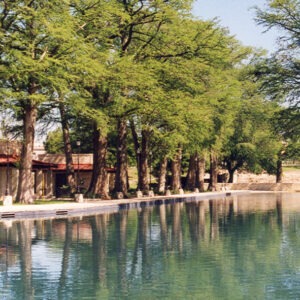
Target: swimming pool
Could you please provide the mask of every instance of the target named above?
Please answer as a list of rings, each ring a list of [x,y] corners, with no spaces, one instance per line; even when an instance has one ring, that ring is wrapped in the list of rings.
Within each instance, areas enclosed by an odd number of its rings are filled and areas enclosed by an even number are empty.
[[[41,219],[37,220],[0,221],[0,287],[1,299],[249,299],[294,299],[300,297],[300,193],[252,193],[215,199],[180,201],[164,204],[158,201],[153,205],[147,205],[134,209],[129,209],[125,206],[120,212],[81,217]]]

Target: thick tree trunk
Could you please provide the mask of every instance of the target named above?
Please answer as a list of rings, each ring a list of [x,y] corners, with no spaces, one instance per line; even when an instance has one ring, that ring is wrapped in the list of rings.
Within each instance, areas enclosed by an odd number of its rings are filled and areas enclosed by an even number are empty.
[[[172,190],[177,192],[181,187],[181,162],[182,150],[183,149],[179,148],[174,158],[171,163],[171,173],[172,171],[171,186]]]
[[[138,177],[137,190],[140,190],[141,188],[141,166],[140,168],[141,162],[141,151],[139,142],[138,137],[138,135],[136,131],[135,125],[133,120],[130,120],[130,126],[133,140],[135,152],[136,157],[137,175]]]
[[[126,119],[123,118],[118,120],[118,124],[117,151],[117,163],[116,167],[115,188],[115,192],[122,192],[126,198],[127,196],[128,191],[127,170],[127,140],[126,142],[127,134],[127,128]]]
[[[110,199],[108,192],[106,183],[107,179],[106,163],[106,159],[108,143],[106,135],[102,135],[95,121],[94,125],[93,140],[93,171],[88,193],[94,195],[99,195],[103,199]]]
[[[198,156],[197,165],[196,183],[196,187],[199,188],[200,193],[205,191],[205,180],[204,182],[205,176],[205,159],[203,156],[202,158]]]
[[[196,152],[195,154],[194,154],[190,156],[188,172],[186,178],[185,189],[193,191],[195,189],[196,185],[197,166],[197,161],[198,157]]]
[[[33,179],[32,174],[32,168],[33,150],[35,129],[37,114],[37,107],[29,103],[24,107],[23,136],[23,141],[21,154],[19,175],[19,179],[17,195],[17,202],[26,203],[32,203],[34,200]]]
[[[227,170],[229,174],[229,178],[228,181],[229,183],[233,183],[234,181],[234,176],[235,172],[243,166],[243,163],[241,162],[234,162],[230,160],[226,160],[226,164]]]
[[[63,134],[64,148],[65,155],[66,161],[66,171],[67,183],[70,188],[70,191],[72,194],[75,193],[76,189],[75,177],[73,161],[72,156],[72,150],[70,136],[69,126],[65,110],[64,104],[60,102],[59,107],[61,118],[61,122]]]
[[[234,179],[235,169],[228,169],[229,177],[228,181],[229,183],[233,183]]]
[[[159,193],[164,193],[166,189],[166,184],[167,166],[168,161],[167,157],[165,157],[161,160],[159,170],[158,186],[158,189]]]
[[[146,130],[142,130],[141,135],[141,143],[139,143],[138,139],[138,135],[135,128],[134,122],[131,119],[130,125],[134,144],[136,155],[137,166],[138,176],[138,190],[140,190],[144,192],[144,193],[148,193],[149,189],[148,166],[149,143],[149,139],[150,133]]]
[[[212,191],[216,191],[217,189],[217,179],[218,169],[217,164],[218,166],[217,159],[217,155],[216,157],[215,153],[211,153],[210,156],[210,178],[208,190]]]
[[[283,171],[282,162],[281,158],[278,158],[277,162],[276,177],[276,183],[282,183],[283,175]]]
[[[149,191],[148,169],[148,155],[149,151],[148,138],[148,132],[144,130],[142,130],[142,141],[141,146],[140,165],[140,177],[139,179],[140,185],[139,185],[141,190],[146,193]]]
[[[230,160],[226,160],[226,166],[229,176],[228,182],[231,183],[233,183],[234,178],[234,174],[236,170],[232,165],[232,162]]]

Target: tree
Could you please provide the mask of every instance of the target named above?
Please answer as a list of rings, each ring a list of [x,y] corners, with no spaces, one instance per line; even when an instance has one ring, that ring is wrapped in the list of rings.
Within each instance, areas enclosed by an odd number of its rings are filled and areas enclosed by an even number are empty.
[[[233,131],[234,120],[237,114],[240,105],[241,89],[240,83],[238,82],[235,68],[229,68],[220,72],[220,74],[216,74],[212,77],[211,82],[212,87],[208,91],[210,102],[213,112],[212,121],[213,119],[213,125],[211,128],[211,132],[207,142],[210,159],[210,180],[208,190],[216,190],[217,178],[219,163],[220,159],[222,156],[222,148]]]
[[[273,173],[274,171],[274,164],[281,144],[279,136],[274,127],[274,119],[280,108],[277,103],[271,102],[264,98],[264,94],[260,90],[261,82],[256,80],[252,73],[254,67],[251,63],[247,66],[243,67],[240,71],[239,79],[242,84],[241,104],[238,109],[233,121],[233,130],[223,147],[223,160],[228,171],[229,175],[228,182],[233,182],[234,173],[239,169],[243,168],[253,172],[258,173],[265,169]]]
[[[288,118],[291,122],[287,122],[277,119],[277,133],[281,136],[282,146],[278,152],[277,169],[277,181],[280,182],[282,175],[282,159],[289,157],[287,150],[294,147],[285,147],[287,141],[284,135],[288,135],[291,142],[297,140],[297,135],[293,138],[288,132],[292,133],[294,125],[299,123],[294,117],[299,109],[299,99],[300,91],[299,86],[300,66],[298,57],[299,51],[300,27],[300,2],[297,0],[273,0],[268,2],[268,6],[263,10],[256,7],[256,19],[257,23],[264,26],[266,30],[273,29],[278,29],[278,50],[269,58],[259,60],[255,74],[258,78],[263,81],[262,89],[270,99],[275,99],[290,105],[290,109],[283,109],[282,116],[284,115],[286,120],[287,115],[291,113]],[[294,123],[293,127],[288,125]]]
[[[166,26],[159,40],[161,46],[168,40],[168,48],[157,48],[161,51],[148,53],[149,57],[154,58],[158,61],[157,70],[161,90],[158,97],[151,96],[149,100],[141,106],[143,114],[140,118],[142,125],[151,129],[151,134],[163,136],[164,132],[171,143],[170,158],[174,157],[177,163],[173,163],[173,174],[181,175],[177,151],[178,145],[182,148],[188,147],[190,152],[203,151],[205,140],[209,140],[210,128],[213,124],[214,109],[212,104],[214,100],[213,83],[219,75],[221,87],[222,79],[226,82],[221,90],[225,93],[234,90],[234,76],[231,76],[232,82],[228,81],[229,73],[225,71],[231,68],[247,55],[248,51],[246,51],[236,44],[234,40],[227,36],[227,32],[212,22],[194,21],[187,19],[180,19],[177,23]],[[179,178],[173,180],[173,187],[179,188]],[[234,43],[236,51],[231,50]],[[151,110],[151,115],[146,112]],[[227,82],[228,87],[224,88]]]
[[[290,160],[299,159],[300,155],[299,146],[300,131],[299,114],[299,107],[282,107],[281,110],[276,113],[274,117],[274,125],[275,131],[280,138],[281,143],[278,152],[277,164],[276,177],[276,182],[281,182],[283,175],[283,169],[282,165],[284,160]]]
[[[62,131],[59,127],[57,130],[51,131],[47,134],[46,141],[44,142],[44,146],[47,153],[57,154],[58,153],[63,153],[64,151],[63,146],[64,142],[63,141]]]
[[[20,1],[0,3],[0,27],[1,31],[0,62],[2,74],[1,80],[2,94],[8,106],[15,111],[16,117],[22,122],[23,134],[22,152],[20,166],[17,201],[24,203],[33,202],[32,176],[31,172],[32,162],[32,153],[36,123],[40,104],[49,100],[58,91],[69,91],[70,81],[75,76],[74,70],[80,66],[83,53],[81,46],[85,44],[78,34],[79,26],[71,16],[68,2],[56,1],[32,1],[28,2]]]
[[[74,1],[74,7],[77,15],[86,25],[83,32],[86,38],[94,41],[95,46],[100,53],[108,49],[105,65],[108,71],[106,76],[88,88],[92,95],[94,90],[99,89],[106,90],[110,96],[109,101],[99,106],[99,101],[94,101],[94,106],[98,106],[100,110],[105,111],[105,106],[107,106],[107,115],[110,119],[111,124],[116,124],[118,133],[118,145],[116,155],[117,157],[115,191],[127,195],[127,155],[126,150],[127,121],[135,109],[136,111],[138,101],[147,95],[148,89],[147,87],[151,81],[150,72],[145,67],[141,65],[141,55],[144,51],[150,45],[161,25],[168,20],[167,14],[171,11],[175,11],[174,5],[178,8],[179,3],[171,1],[167,3],[158,1],[114,1],[102,3],[95,1],[86,4],[81,1]]]
[[[257,23],[264,26],[268,30],[273,28],[278,30],[278,50],[269,58],[262,61],[257,72],[257,75],[264,78],[264,88],[271,97],[283,99],[291,103],[292,105],[299,106],[300,102],[299,101],[300,90],[299,86],[300,66],[298,57],[300,34],[300,2],[297,0],[270,0],[266,9],[264,10],[256,8],[256,19]]]

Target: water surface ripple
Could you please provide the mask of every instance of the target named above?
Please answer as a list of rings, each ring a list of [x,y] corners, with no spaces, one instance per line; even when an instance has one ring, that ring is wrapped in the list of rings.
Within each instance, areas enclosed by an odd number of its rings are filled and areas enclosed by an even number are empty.
[[[12,221],[0,221],[0,299],[300,299],[300,194],[294,193],[282,194],[262,193],[234,196],[220,199],[149,206],[131,210],[124,209],[118,213],[60,219]]]

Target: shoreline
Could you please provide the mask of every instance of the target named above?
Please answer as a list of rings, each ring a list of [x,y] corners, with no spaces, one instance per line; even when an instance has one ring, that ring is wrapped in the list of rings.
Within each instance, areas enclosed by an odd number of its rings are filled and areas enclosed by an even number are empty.
[[[4,206],[0,206],[0,221],[7,221],[27,219],[41,219],[62,218],[78,216],[78,217],[105,213],[115,213],[123,209],[132,209],[141,207],[189,201],[200,201],[211,200],[211,198],[215,198],[226,197],[237,194],[247,194],[252,193],[252,191],[246,190],[232,190],[229,191],[197,193],[193,193],[181,195],[160,196],[136,198],[127,199],[109,200],[85,199],[86,202],[79,203],[75,202],[58,204],[33,204]]]
[[[166,196],[156,196],[150,197],[146,196],[138,198],[105,200],[97,199],[84,199],[84,202],[76,202],[48,204],[21,204],[6,206],[0,206],[0,222],[29,219],[48,219],[72,217],[82,217],[97,214],[112,213],[116,213],[123,209],[136,209],[144,207],[165,204],[169,204],[181,202],[205,201],[244,194],[269,193],[297,193],[300,191],[264,190],[256,190],[242,189],[240,190],[231,190],[199,193],[177,194]]]

